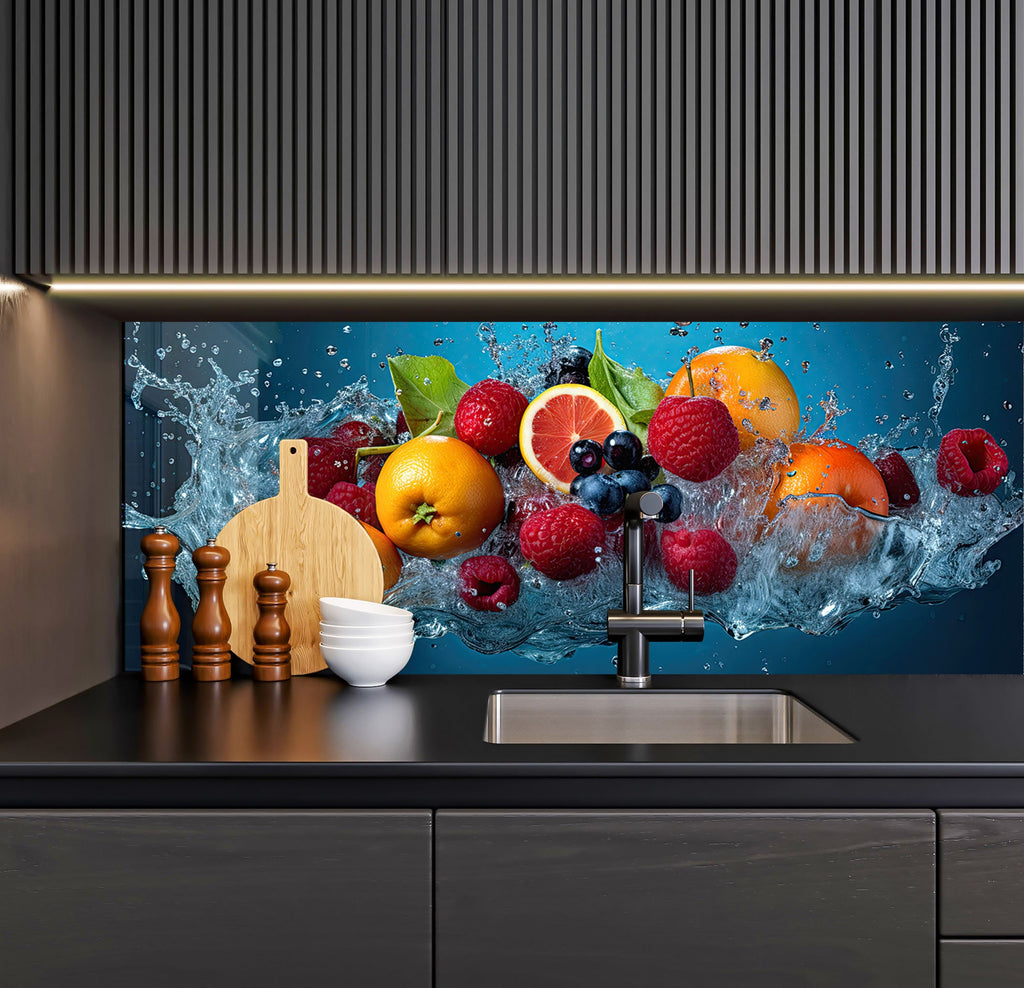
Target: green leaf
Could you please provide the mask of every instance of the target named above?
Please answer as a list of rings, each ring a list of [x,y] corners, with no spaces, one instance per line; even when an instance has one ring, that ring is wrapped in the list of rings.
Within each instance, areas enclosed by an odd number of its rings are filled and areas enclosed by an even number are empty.
[[[647,425],[664,394],[664,390],[638,367],[628,369],[606,355],[603,349],[601,333],[598,329],[595,343],[593,357],[589,365],[589,374],[591,386],[612,402],[623,416],[628,429],[636,434],[646,445]]]
[[[440,416],[440,422],[433,431],[436,435],[454,436],[454,414],[459,401],[470,386],[458,378],[453,363],[438,355],[427,356],[402,355],[387,358],[397,397],[412,436],[417,437]]]

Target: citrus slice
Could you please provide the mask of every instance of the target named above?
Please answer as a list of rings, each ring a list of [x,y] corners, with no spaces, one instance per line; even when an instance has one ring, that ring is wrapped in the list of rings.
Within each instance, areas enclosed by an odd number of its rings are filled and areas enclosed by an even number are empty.
[[[569,452],[572,444],[581,439],[591,439],[601,444],[611,432],[626,429],[624,419],[615,406],[598,391],[580,384],[562,384],[547,389],[530,402],[521,420],[519,432],[520,454],[534,474],[546,484],[567,494],[576,473],[569,463]]]

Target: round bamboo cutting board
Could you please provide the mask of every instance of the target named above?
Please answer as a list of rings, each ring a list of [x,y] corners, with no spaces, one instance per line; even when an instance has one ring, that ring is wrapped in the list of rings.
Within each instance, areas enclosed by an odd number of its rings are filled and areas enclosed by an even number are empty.
[[[252,633],[258,617],[253,577],[271,562],[292,577],[285,616],[291,628],[291,673],[306,674],[327,668],[319,649],[320,596],[338,596],[380,602],[383,596],[382,562],[369,535],[355,518],[337,506],[307,494],[307,443],[303,440],[287,440],[280,443],[280,493],[241,510],[221,531],[216,542],[231,553],[223,595],[232,625],[230,650],[251,665],[253,661]]]

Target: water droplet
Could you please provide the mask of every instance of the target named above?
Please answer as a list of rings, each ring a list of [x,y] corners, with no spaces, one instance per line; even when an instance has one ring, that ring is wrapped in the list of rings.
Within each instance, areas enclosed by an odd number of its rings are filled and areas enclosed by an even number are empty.
[[[328,345],[325,352],[329,356],[333,356],[337,355],[338,351],[337,347],[333,345]]]
[[[903,396],[905,400],[911,400],[915,397],[914,393],[908,390],[903,390]]]
[[[423,381],[424,385],[430,386],[432,382],[430,378],[424,377]]]
[[[259,395],[259,390],[255,387],[250,390],[250,394],[254,397],[258,397]]]
[[[1011,410],[1013,407],[1013,403],[1008,400],[1003,402],[1002,407],[1006,410]]]
[[[801,362],[801,367],[803,372],[807,374],[809,367],[809,361],[805,360]]]
[[[443,345],[443,338],[435,338],[432,344],[436,347],[439,347]]]
[[[283,362],[284,361],[280,358],[276,358],[273,362],[273,366],[276,367],[281,367]]]
[[[891,361],[887,360],[885,362],[885,369],[893,369],[894,367],[893,363]]]
[[[339,367],[344,370],[350,369],[350,362],[348,358],[343,358],[339,363]]]
[[[343,333],[348,334],[352,333],[351,332],[351,328],[349,325],[345,325],[343,329]]]

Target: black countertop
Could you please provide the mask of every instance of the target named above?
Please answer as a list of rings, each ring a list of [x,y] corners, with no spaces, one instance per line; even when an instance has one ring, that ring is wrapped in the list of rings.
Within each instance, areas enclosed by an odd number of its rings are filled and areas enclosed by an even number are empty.
[[[776,689],[791,692],[854,736],[856,743],[821,745],[494,745],[482,740],[487,696],[495,689],[614,689],[613,676],[399,676],[386,687],[358,691],[327,675],[298,678],[279,684],[258,684],[243,678],[216,684],[197,684],[184,675],[179,681],[154,685],[129,674],[108,681],[0,731],[0,805],[7,807],[211,807],[215,806],[486,807],[1024,807],[1024,676],[656,676],[655,689]]]

